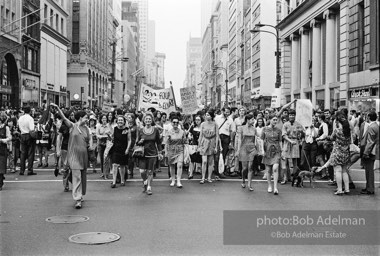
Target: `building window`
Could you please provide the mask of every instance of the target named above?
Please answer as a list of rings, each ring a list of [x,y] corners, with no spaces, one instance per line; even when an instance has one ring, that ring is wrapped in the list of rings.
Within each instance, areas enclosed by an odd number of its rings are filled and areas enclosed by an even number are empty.
[[[54,15],[53,10],[50,10],[50,26],[53,27],[54,19]]]
[[[27,68],[28,70],[32,70],[33,56],[33,51],[32,49],[28,49],[27,52]]]
[[[56,31],[60,32],[58,31],[59,29],[59,17],[56,13],[56,22],[55,27]]]
[[[44,8],[44,23],[47,23],[47,20],[48,16],[47,18],[48,14],[48,7],[45,3]]]
[[[380,53],[379,44],[379,34],[380,36],[379,29],[379,16],[380,10],[379,5],[380,7],[378,0],[371,0],[370,3],[370,64],[373,65],[378,65],[379,63],[379,57]]]
[[[65,35],[64,30],[64,21],[62,17],[61,20],[61,25],[60,23],[61,27],[61,31],[60,31],[62,35]]]

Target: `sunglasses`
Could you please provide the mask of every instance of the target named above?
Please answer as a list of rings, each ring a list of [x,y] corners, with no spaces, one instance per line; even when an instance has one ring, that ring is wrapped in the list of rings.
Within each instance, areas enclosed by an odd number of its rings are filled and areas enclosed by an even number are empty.
[[[201,121],[201,119],[197,119],[194,121]]]
[[[171,123],[175,124],[178,124],[180,122],[176,121]]]

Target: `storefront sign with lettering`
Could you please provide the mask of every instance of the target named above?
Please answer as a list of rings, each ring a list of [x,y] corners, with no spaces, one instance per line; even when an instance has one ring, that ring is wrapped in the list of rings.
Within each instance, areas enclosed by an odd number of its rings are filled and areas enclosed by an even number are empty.
[[[370,90],[368,89],[363,89],[359,90],[352,90],[351,93],[351,98],[363,98],[370,97]]]

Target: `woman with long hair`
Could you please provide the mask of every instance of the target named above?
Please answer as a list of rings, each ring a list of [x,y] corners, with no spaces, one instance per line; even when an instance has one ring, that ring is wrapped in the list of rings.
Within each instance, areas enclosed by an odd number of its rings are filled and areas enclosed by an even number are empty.
[[[341,195],[350,193],[349,186],[349,178],[347,168],[350,162],[350,154],[351,132],[350,125],[346,117],[342,112],[338,111],[336,114],[336,122],[337,126],[331,135],[330,139],[334,141],[332,152],[330,156],[329,162],[331,166],[333,166],[336,178],[338,189],[335,193],[335,195]],[[343,191],[342,186],[342,179],[344,183],[345,191]]]
[[[255,129],[256,127],[256,136],[255,141],[256,143],[257,155],[255,156],[253,165],[254,175],[258,174],[260,172],[265,170],[265,166],[266,165],[262,164],[262,161],[264,153],[264,144],[262,139],[261,139],[263,132],[265,123],[263,117],[260,117],[256,119]]]
[[[191,126],[189,130],[189,135],[188,135],[190,142],[190,147],[194,147],[193,148],[194,153],[190,155],[191,162],[190,162],[188,179],[192,179],[193,177],[194,169],[196,170],[201,167],[202,160],[202,156],[200,154],[197,149],[199,144],[200,128],[202,122],[202,118],[200,115],[196,115],[194,119],[194,123]]]
[[[157,157],[159,161],[163,158],[162,154],[160,134],[153,121],[153,114],[147,111],[142,119],[144,126],[139,130],[138,135],[137,144],[144,147],[144,155],[139,161],[139,165],[141,176],[143,180],[144,191],[149,195],[152,195],[152,188],[153,174],[155,170]]]
[[[130,148],[131,134],[129,130],[125,125],[126,121],[123,116],[119,115],[117,118],[117,126],[114,128],[113,137],[112,164],[113,168],[113,181],[111,185],[111,189],[116,187],[116,180],[118,173],[120,174],[121,186],[125,186],[125,168],[128,162],[128,156],[129,150],[128,145]]]
[[[268,115],[269,126],[266,126],[264,129],[261,137],[264,142],[264,151],[265,153],[263,159],[263,164],[265,164],[267,177],[268,189],[268,193],[272,193],[274,190],[274,195],[278,195],[278,190],[277,186],[278,182],[278,172],[280,163],[281,155],[281,146],[280,144],[282,140],[282,132],[277,126],[278,117],[273,113]],[[271,178],[273,172],[274,187],[272,189]]]
[[[218,128],[214,120],[215,115],[213,110],[208,110],[205,115],[205,121],[201,125],[200,130],[199,145],[198,150],[202,158],[202,178],[199,184],[205,184],[206,172],[208,168],[208,178],[207,180],[210,184],[212,181],[211,177],[214,169],[214,155],[217,153],[219,145],[219,133]]]
[[[72,180],[73,188],[72,192],[73,198],[76,202],[75,204],[75,208],[80,209],[82,206],[83,197],[86,193],[87,178],[88,156],[87,148],[91,143],[92,137],[89,129],[87,125],[88,119],[86,111],[79,111],[75,113],[75,118],[76,122],[74,123],[69,120],[65,116],[56,104],[52,103],[49,105],[56,108],[58,112],[62,119],[69,128],[70,130],[70,134],[68,148],[68,152],[67,161],[72,173]]]
[[[238,133],[238,138],[236,154],[238,156],[239,160],[242,164],[242,185],[241,183],[242,188],[246,188],[245,181],[245,175],[248,170],[248,187],[250,191],[254,190],[252,184],[251,186],[253,172],[252,165],[254,158],[257,153],[255,142],[256,132],[254,125],[255,120],[253,115],[249,114],[245,116],[245,120],[239,128]]]
[[[100,123],[97,125],[96,130],[96,134],[98,141],[98,151],[100,159],[101,169],[101,177],[108,180],[109,168],[105,168],[105,163],[104,154],[106,147],[108,138],[109,140],[110,136],[112,133],[110,126],[107,121],[107,115],[101,115],[100,119]]]
[[[174,126],[169,130],[167,134],[167,138],[165,146],[165,154],[168,159],[168,163],[170,168],[171,183],[170,184],[171,187],[175,186],[176,182],[175,170],[177,170],[177,187],[182,188],[181,180],[183,167],[184,157],[184,148],[186,143],[187,143],[185,131],[179,128],[179,118],[176,114],[171,117],[172,126]],[[177,166],[177,169],[174,167]]]

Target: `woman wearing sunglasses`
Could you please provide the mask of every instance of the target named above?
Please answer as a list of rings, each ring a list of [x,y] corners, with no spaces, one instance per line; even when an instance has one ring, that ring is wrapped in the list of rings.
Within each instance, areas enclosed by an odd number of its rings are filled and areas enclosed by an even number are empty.
[[[182,188],[181,180],[182,174],[183,165],[184,157],[184,147],[187,142],[185,132],[181,129],[179,129],[179,118],[177,115],[173,115],[171,118],[173,128],[170,129],[167,134],[167,138],[165,146],[165,152],[167,159],[168,157],[168,162],[170,169],[171,181],[170,186],[172,187],[176,185],[175,169],[175,165],[177,165],[177,187]]]

